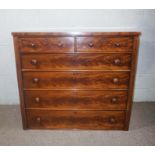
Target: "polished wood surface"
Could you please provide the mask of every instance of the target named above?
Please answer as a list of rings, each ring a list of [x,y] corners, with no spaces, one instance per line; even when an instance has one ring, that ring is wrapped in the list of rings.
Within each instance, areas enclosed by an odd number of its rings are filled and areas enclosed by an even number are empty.
[[[133,49],[133,38],[131,37],[78,37],[76,38],[77,44],[77,51],[80,52],[99,52],[104,51],[109,52],[107,51],[121,52],[132,51]]]
[[[72,37],[54,37],[46,38],[48,37],[45,37],[41,38],[20,38],[19,41],[19,48],[20,52],[29,52],[27,53],[36,52],[34,53],[39,52],[58,52],[56,53],[63,52],[72,52],[74,49],[74,38]]]
[[[16,36],[18,37],[25,37],[23,38],[30,37],[43,37],[58,36],[70,36],[74,37],[81,36],[123,36],[121,37],[125,36],[129,36],[134,37],[135,35],[135,37],[140,35],[142,33],[138,32],[12,32],[12,34],[15,38]]]
[[[70,110],[72,111],[67,110],[63,111],[57,110],[58,111],[42,110],[26,110],[27,114],[28,122],[28,126],[29,128],[38,129],[77,129],[116,129],[123,129],[124,127],[124,118],[125,112],[121,111],[82,111]]]
[[[15,54],[16,64],[16,71],[17,73],[18,87],[19,92],[20,106],[22,118],[22,121],[23,129],[27,129],[27,122],[25,109],[24,98],[23,87],[22,78],[21,65],[21,61],[19,52],[18,47],[18,37],[16,36],[15,35],[13,39],[14,45]]]
[[[132,55],[132,62],[131,69],[132,71],[130,75],[129,91],[128,96],[129,96],[127,105],[126,118],[125,122],[125,126],[124,130],[129,130],[129,126],[131,114],[132,107],[133,101],[134,91],[135,79],[136,75],[137,63],[138,56],[139,42],[139,37],[137,36],[135,37],[134,38],[134,47],[133,51],[134,53]]]
[[[96,91],[90,90],[84,91],[80,90],[51,90],[41,91],[37,90],[35,91],[31,90],[33,91],[28,90],[30,91],[25,91],[25,102],[26,108],[38,108],[43,109],[41,108],[56,110],[105,110],[125,110],[127,105],[128,91]]]
[[[22,116],[24,129],[105,129],[128,130],[131,112],[133,96],[134,84],[136,69],[139,38],[140,32],[60,32],[13,32],[15,51],[18,81]]]
[[[129,73],[127,72],[116,72],[90,71],[70,71],[66,72],[62,71],[58,71],[56,72],[24,72],[23,75],[23,84],[25,89],[35,89],[33,88],[41,89],[39,88],[46,89],[101,89],[99,90],[106,89],[126,89],[128,88],[129,80]]]
[[[83,53],[82,55],[78,53],[79,54],[76,53],[72,54],[27,54],[23,54],[22,57],[22,69],[29,70],[27,69],[40,70],[130,70],[131,62],[131,54],[122,54],[118,53],[114,54],[109,54],[105,53],[101,54]]]

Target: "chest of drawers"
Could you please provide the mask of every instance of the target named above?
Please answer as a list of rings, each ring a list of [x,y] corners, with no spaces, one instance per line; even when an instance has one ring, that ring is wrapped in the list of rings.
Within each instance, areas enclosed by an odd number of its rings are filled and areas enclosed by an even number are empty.
[[[92,32],[66,33],[48,33],[50,32],[42,33],[33,32],[29,33],[19,32],[13,32],[16,59],[16,63],[22,116],[24,129],[103,129],[128,130],[132,104],[134,85],[139,38],[140,32]]]

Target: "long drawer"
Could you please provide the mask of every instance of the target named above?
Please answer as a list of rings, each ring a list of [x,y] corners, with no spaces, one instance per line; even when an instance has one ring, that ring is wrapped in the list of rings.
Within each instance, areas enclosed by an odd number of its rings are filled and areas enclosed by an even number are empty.
[[[79,70],[77,69],[82,70],[129,70],[131,65],[131,54],[124,54],[117,53],[113,54],[101,53],[103,54],[85,53],[81,54],[75,53],[69,54],[23,54],[22,57],[22,68],[25,69],[53,70]]]
[[[35,129],[118,129],[124,129],[125,116],[125,112],[123,111],[78,111],[74,110],[68,111],[59,110],[55,111],[47,110],[26,110],[27,117],[28,123],[28,128]]]
[[[113,72],[93,71],[74,71],[76,72],[70,71],[66,72],[60,71],[56,71],[58,72],[23,72],[23,80],[24,88],[27,89],[127,89],[129,84],[129,72]]]
[[[30,91],[25,91],[24,95],[26,108],[46,108],[54,110],[103,110],[124,110],[126,109],[128,92],[126,91],[97,91],[89,90],[85,91],[67,90],[59,90],[41,91],[37,90],[33,91],[28,90]]]

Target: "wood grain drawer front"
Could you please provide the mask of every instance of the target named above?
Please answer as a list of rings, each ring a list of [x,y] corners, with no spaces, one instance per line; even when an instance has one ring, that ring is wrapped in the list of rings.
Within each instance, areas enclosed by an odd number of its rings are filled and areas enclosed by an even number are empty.
[[[37,91],[25,91],[25,102],[26,108],[48,108],[54,110],[80,110],[124,110],[126,109],[127,99],[127,91],[79,91],[65,90],[67,91],[62,90],[44,91],[39,91],[35,90]]]
[[[125,116],[125,112],[121,111],[76,111],[74,110],[70,111],[66,111],[60,110],[62,111],[38,110],[27,110],[28,127],[32,129],[78,129],[123,129],[124,127]]]
[[[52,70],[98,70],[129,70],[131,65],[131,54],[104,54],[106,53],[100,54],[89,53],[86,53],[82,54],[26,54],[22,55],[22,68],[25,69]]]
[[[131,37],[108,37],[102,36],[104,37],[77,37],[77,51],[80,52],[101,52],[105,51],[106,52],[110,51],[115,52],[123,52],[132,51],[133,49],[133,38]]]
[[[86,129],[99,130],[103,129],[112,130],[128,130],[132,105],[132,98],[133,94],[137,60],[139,39],[140,32],[75,32],[35,32],[12,32],[14,42],[17,72],[22,114],[23,126],[24,129]]]
[[[73,52],[74,50],[74,38],[72,37],[49,37],[51,38],[46,37],[44,38],[20,38],[19,41],[19,48],[20,52],[26,52],[30,53],[31,52],[44,52],[42,53],[49,52],[54,52],[58,53],[63,52]]]
[[[109,72],[95,71],[77,72],[79,71],[71,72],[63,72],[60,71],[56,72],[24,72],[23,75],[24,88],[29,89],[29,88],[42,89],[89,89],[110,89],[108,88],[115,89],[126,89],[128,88],[129,78],[129,73],[127,72]]]

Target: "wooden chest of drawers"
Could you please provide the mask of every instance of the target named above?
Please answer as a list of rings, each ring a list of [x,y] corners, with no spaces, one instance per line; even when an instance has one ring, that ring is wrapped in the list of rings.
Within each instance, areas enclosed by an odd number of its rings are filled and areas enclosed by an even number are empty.
[[[18,81],[24,130],[25,129],[105,129],[128,130],[132,103],[137,56],[139,38],[140,32],[116,32],[72,33],[23,33],[13,32],[15,50]]]

